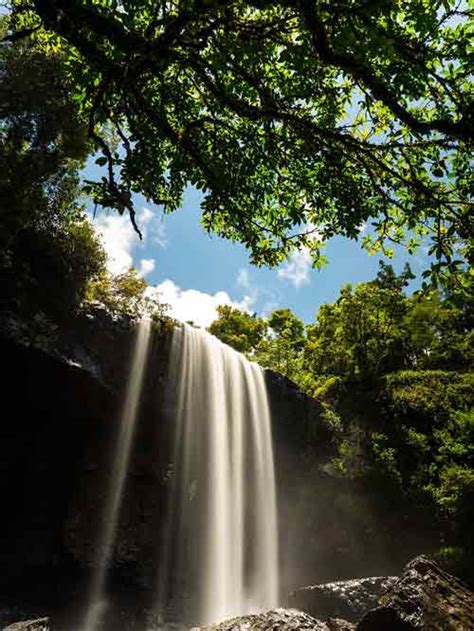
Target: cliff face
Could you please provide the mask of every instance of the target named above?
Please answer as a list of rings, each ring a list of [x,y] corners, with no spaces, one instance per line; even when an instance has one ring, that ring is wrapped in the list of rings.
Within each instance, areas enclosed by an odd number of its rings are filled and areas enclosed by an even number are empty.
[[[1,495],[9,518],[0,520],[0,558],[8,567],[8,575],[3,572],[2,579],[23,574],[25,566],[33,568],[57,563],[65,551],[61,535],[71,498],[71,492],[82,472],[88,447],[95,442],[103,442],[105,429],[116,405],[116,395],[90,374],[76,366],[61,362],[41,351],[27,348],[2,340],[1,350],[5,371],[3,377],[3,407],[0,444],[2,473],[0,477]]]
[[[280,514],[280,548],[283,586],[285,594],[297,587],[315,583],[360,577],[395,575],[415,554],[433,552],[439,545],[438,534],[434,525],[407,506],[394,505],[388,496],[382,501],[363,480],[339,477],[328,464],[335,453],[337,431],[327,419],[321,403],[305,395],[288,379],[274,373],[266,373],[272,409]],[[349,409],[354,423],[362,423],[367,413],[366,404],[370,393],[361,394],[356,391]],[[372,409],[378,405],[371,401]]]
[[[81,598],[94,557],[96,538],[110,470],[110,462],[125,385],[133,337],[133,322],[112,319],[98,310],[44,337],[20,327],[13,336],[1,336],[0,344],[5,370],[3,381],[4,403],[0,432],[0,490],[6,517],[0,521],[1,594],[8,607],[21,601],[35,616],[50,614]],[[417,537],[410,539],[410,523],[406,524],[404,541],[393,542],[399,521],[373,507],[370,496],[352,482],[328,476],[323,467],[333,453],[333,429],[324,421],[320,404],[299,392],[294,384],[277,374],[268,372],[266,377],[271,404],[280,513],[280,542],[283,591],[315,582],[359,575],[396,573],[413,552],[427,550]],[[111,577],[112,590],[126,609],[129,597],[135,603],[152,602],[158,565],[158,540],[163,518],[166,493],[173,471],[169,436],[174,414],[168,394],[167,373],[170,333],[155,331],[151,345],[141,410],[119,523]]]
[[[21,604],[26,612],[49,613],[81,598],[93,558],[107,486],[112,448],[116,437],[117,421],[124,392],[133,337],[133,326],[127,320],[114,320],[99,311],[46,336],[22,325],[4,327],[10,335],[0,337],[0,346],[5,369],[3,380],[4,405],[0,430],[0,490],[7,518],[0,520],[0,560],[3,570],[0,577],[0,628],[16,604]],[[158,517],[162,456],[159,432],[166,425],[160,421],[163,410],[161,398],[167,351],[167,337],[155,335],[150,351],[150,361],[157,365],[145,387],[145,398],[120,521],[115,567],[119,584],[132,583],[149,572],[150,560],[156,557],[152,529]]]
[[[105,441],[107,426],[116,406],[116,396],[87,371],[52,357],[44,352],[2,340],[1,351],[5,369],[3,376],[3,409],[0,433],[0,491],[3,502],[4,517],[0,521],[0,542],[2,613],[7,616],[11,606],[21,605],[25,610],[48,607],[54,602],[62,600],[61,585],[63,576],[72,575],[77,568],[66,543],[65,528],[75,490],[80,479],[87,474],[87,453],[89,445]],[[0,623],[10,622],[0,615]],[[40,584],[42,589],[34,590]]]

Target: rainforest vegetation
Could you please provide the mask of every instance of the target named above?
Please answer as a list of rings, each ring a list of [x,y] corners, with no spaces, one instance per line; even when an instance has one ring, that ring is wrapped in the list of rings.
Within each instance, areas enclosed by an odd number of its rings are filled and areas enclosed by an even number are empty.
[[[40,313],[56,321],[70,317],[86,302],[99,301],[112,311],[136,314],[153,303],[145,297],[146,282],[133,270],[114,277],[107,271],[105,251],[85,212],[86,203],[79,171],[94,148],[87,134],[87,125],[70,95],[70,84],[66,76],[64,58],[60,52],[47,53],[39,46],[27,40],[14,45],[3,45],[1,52],[0,108],[1,113],[0,198],[0,276],[2,283],[2,310],[18,312],[27,317]],[[3,17],[2,32],[6,31],[8,19]],[[152,309],[159,310],[160,306],[155,302]]]
[[[306,325],[288,309],[276,309],[266,320],[225,305],[219,309],[219,318],[209,327],[212,333],[263,366],[285,375],[322,403],[325,420],[333,429],[337,453],[329,467],[333,474],[362,479],[381,499],[390,496],[390,510],[402,510],[408,505],[423,507],[439,524],[442,545],[439,554],[472,580],[474,545],[471,525],[474,519],[474,308],[473,297],[454,291],[433,291],[408,295],[405,287],[413,276],[408,266],[398,275],[381,260],[379,273],[372,282],[343,286],[335,303],[322,305],[315,315],[315,324]],[[306,428],[307,439],[311,441],[311,428]]]
[[[134,270],[114,278],[107,270],[105,253],[84,211],[89,201],[128,215],[139,233],[132,195],[139,192],[169,213],[178,209],[189,184],[203,192],[202,223],[206,230],[246,245],[255,264],[277,265],[295,249],[308,248],[317,267],[324,262],[324,243],[336,234],[361,240],[360,226],[368,222],[372,231],[361,242],[369,251],[391,256],[393,244],[403,244],[411,253],[423,242],[431,257],[420,292],[410,295],[406,288],[413,275],[408,267],[399,275],[384,261],[373,281],[342,288],[336,302],[319,307],[313,324],[305,324],[288,309],[278,309],[265,318],[222,305],[210,332],[263,366],[283,374],[323,404],[325,422],[333,428],[336,454],[328,466],[332,474],[363,479],[380,497],[390,495],[395,511],[407,504],[421,505],[439,526],[441,557],[473,581],[474,553],[474,496],[473,177],[474,104],[472,98],[473,24],[468,3],[446,0],[328,2],[301,0],[175,0],[168,2],[141,0],[11,0],[9,14],[2,17],[0,60],[0,270],[3,310],[61,321],[95,299],[112,311],[138,314],[146,306],[146,283]],[[105,172],[101,180],[82,182],[80,170],[91,155]],[[350,409],[355,396],[365,405],[364,415]]]

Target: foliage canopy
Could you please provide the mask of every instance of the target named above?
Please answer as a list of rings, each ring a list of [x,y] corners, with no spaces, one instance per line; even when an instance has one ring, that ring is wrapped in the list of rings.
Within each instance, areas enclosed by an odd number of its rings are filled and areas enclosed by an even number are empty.
[[[343,286],[335,302],[321,305],[315,316],[315,323],[306,326],[290,309],[275,309],[266,320],[227,306],[218,307],[218,318],[209,328],[210,332],[263,366],[284,374],[313,396],[317,394],[323,384],[335,377],[347,382],[375,383],[385,374],[408,369],[416,370],[443,369],[465,371],[472,370],[474,365],[474,311],[473,296],[466,296],[463,292],[434,290],[409,296],[403,291],[413,276],[408,264],[400,274],[396,274],[391,266],[381,261],[379,272],[374,280],[353,286]]]
[[[81,192],[78,171],[91,146],[85,125],[76,105],[70,100],[62,60],[59,54],[47,53],[27,40],[3,46],[0,51],[0,194],[0,279],[2,286],[2,308],[31,312],[41,310],[55,316],[62,316],[76,308],[84,297],[89,280],[105,269],[105,254],[79,200]]]
[[[288,309],[278,309],[260,322],[268,330],[247,353],[264,367],[283,373],[321,403],[320,422],[331,428],[337,455],[325,467],[326,473],[358,479],[381,506],[394,510],[419,512],[437,527],[443,547],[441,557],[456,572],[473,581],[474,538],[472,529],[474,488],[474,307],[472,299],[463,293],[431,291],[409,297],[404,290],[412,275],[408,267],[397,275],[390,265],[382,264],[374,281],[343,287],[335,303],[321,305],[314,323],[306,326]],[[219,336],[225,330],[227,342],[232,344],[236,323],[246,324],[235,309],[222,311],[210,330]],[[311,444],[318,428],[302,425],[297,428]]]
[[[263,337],[267,330],[267,326],[262,319],[227,305],[221,305],[217,307],[218,318],[209,326],[209,331],[224,342],[242,353],[251,353]]]
[[[78,103],[71,99],[64,55],[60,51],[48,50],[37,42],[22,40],[5,43],[0,50],[0,224],[0,280],[2,287],[2,309],[36,317],[43,311],[39,321],[68,317],[86,302],[97,302],[114,314],[123,313],[133,316],[152,314],[157,318],[165,318],[166,306],[148,294],[146,281],[133,269],[113,277],[106,268],[106,252],[83,208],[79,171],[93,148],[88,132],[87,122],[82,115]],[[0,34],[5,31],[5,16],[0,20]]]
[[[247,245],[256,263],[277,264],[295,248],[309,247],[317,264],[323,260],[320,243],[336,234],[358,239],[362,225],[370,223],[374,231],[363,239],[369,250],[404,241],[411,251],[422,236],[431,238],[431,252],[436,258],[430,273],[436,278],[460,269],[463,257],[472,258],[472,155],[474,132],[474,110],[472,84],[473,32],[472,9],[460,0],[348,0],[329,3],[323,0],[75,0],[12,0],[12,39],[33,33],[49,47],[65,50],[74,98],[87,116],[90,135],[104,155],[97,162],[106,166],[107,175],[89,188],[98,202],[135,216],[130,194],[138,191],[170,211],[178,208],[185,185],[192,184],[204,193],[202,222],[207,229]],[[123,152],[115,152],[100,133],[103,124],[111,125],[123,143]]]

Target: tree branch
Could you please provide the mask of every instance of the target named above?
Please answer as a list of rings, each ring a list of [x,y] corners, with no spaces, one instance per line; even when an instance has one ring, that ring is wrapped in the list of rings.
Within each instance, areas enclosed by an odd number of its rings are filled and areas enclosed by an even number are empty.
[[[366,86],[374,97],[382,102],[406,125],[415,132],[426,134],[437,131],[452,137],[468,140],[474,140],[474,121],[472,116],[463,118],[458,121],[446,118],[440,118],[429,121],[420,120],[400,103],[399,97],[379,76],[375,69],[365,65],[353,55],[337,52],[331,47],[330,40],[323,22],[316,13],[312,0],[295,0],[300,6],[307,28],[311,34],[313,47],[321,62],[338,67]]]

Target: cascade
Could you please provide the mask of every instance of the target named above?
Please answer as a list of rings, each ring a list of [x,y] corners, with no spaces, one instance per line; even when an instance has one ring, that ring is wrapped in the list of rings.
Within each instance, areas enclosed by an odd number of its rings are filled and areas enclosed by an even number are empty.
[[[85,613],[81,627],[81,631],[95,631],[99,627],[105,612],[106,605],[104,592],[108,570],[113,550],[122,497],[127,474],[135,429],[139,408],[143,379],[145,374],[147,354],[150,339],[151,323],[147,320],[143,320],[138,324],[136,334],[123,406],[121,412],[116,443],[113,453],[113,458],[109,474],[109,479],[106,500],[102,515],[102,525],[99,535],[93,574],[89,591]]]
[[[212,623],[231,617],[275,607],[278,603],[278,545],[276,496],[270,414],[264,375],[261,368],[211,335],[188,326],[180,326],[174,330],[170,362],[169,388],[174,390],[175,428],[173,470],[167,521],[160,558],[159,610],[166,619],[166,608],[188,603],[188,615],[194,624]]]

